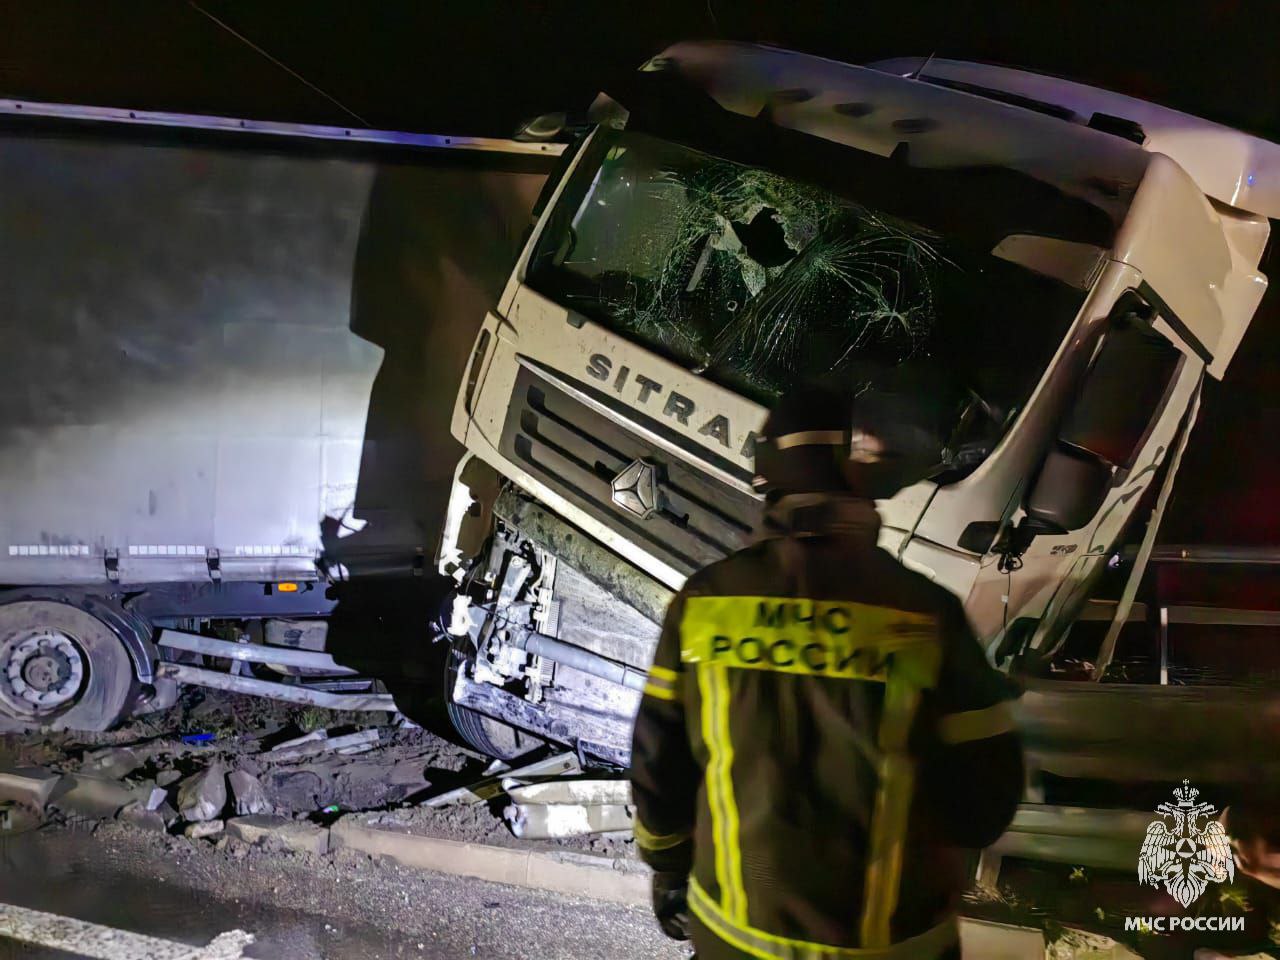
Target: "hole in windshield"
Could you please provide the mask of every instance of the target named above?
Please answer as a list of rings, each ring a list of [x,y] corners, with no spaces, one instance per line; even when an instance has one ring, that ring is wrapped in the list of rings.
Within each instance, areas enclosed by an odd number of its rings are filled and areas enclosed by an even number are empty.
[[[543,293],[707,377],[766,404],[796,382],[831,376],[860,380],[867,367],[886,368],[914,358],[930,358],[954,372],[960,388],[979,398],[1001,425],[1026,398],[1083,300],[1082,293],[964,243],[963,238],[945,237],[880,209],[791,178],[641,134],[612,133],[587,156],[541,238],[527,280]]]
[[[800,373],[830,372],[869,348],[893,364],[917,352],[933,322],[934,304],[926,265],[940,258],[928,232],[776,174],[643,138],[610,150],[570,226],[556,242],[551,262],[580,282],[569,293],[570,304],[658,345],[699,371],[713,370],[744,382],[756,394],[776,395]]]

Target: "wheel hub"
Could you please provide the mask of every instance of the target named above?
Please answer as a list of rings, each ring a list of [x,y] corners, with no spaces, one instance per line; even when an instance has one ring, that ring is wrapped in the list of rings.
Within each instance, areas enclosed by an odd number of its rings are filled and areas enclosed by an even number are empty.
[[[12,637],[0,644],[0,698],[19,712],[33,715],[46,714],[71,702],[79,692],[85,673],[85,659],[79,648],[70,637],[58,631],[42,628]]]

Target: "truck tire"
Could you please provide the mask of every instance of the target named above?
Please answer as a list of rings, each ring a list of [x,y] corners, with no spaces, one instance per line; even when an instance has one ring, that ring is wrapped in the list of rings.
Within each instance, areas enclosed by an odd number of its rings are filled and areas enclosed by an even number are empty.
[[[459,668],[471,652],[470,638],[464,637],[450,637],[450,651],[446,659],[444,699],[448,716],[455,730],[464,741],[482,754],[504,761],[514,760],[542,745],[541,741],[514,727],[453,702],[452,693]]]
[[[91,614],[71,604],[50,600],[24,600],[0,605],[0,730],[21,731],[38,729],[104,731],[121,719],[131,698],[135,674],[128,654],[120,638],[109,626]]]

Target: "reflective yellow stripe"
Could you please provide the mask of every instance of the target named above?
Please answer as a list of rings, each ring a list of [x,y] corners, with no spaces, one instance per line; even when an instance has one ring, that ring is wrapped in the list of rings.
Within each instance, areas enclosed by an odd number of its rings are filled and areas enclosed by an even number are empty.
[[[911,760],[904,755],[885,756],[879,771],[879,783],[873,816],[869,858],[866,872],[864,908],[861,925],[861,942],[868,947],[884,946],[891,943],[891,920],[897,906],[907,819],[914,785],[914,768]]]
[[[730,815],[726,807],[724,765],[726,759],[720,721],[722,703],[725,699],[724,667],[706,666],[698,668],[698,679],[702,703],[702,733],[708,752],[708,762],[704,778],[711,821],[715,860],[716,879],[724,905],[728,908],[733,895],[730,877],[730,852],[734,842],[729,835]]]
[[[694,878],[690,878],[689,904],[692,911],[711,933],[728,944],[759,960],[932,960],[956,943],[958,936],[957,922],[952,918],[915,937],[882,948],[842,947],[782,937],[730,920]]]
[[[724,893],[725,903],[730,915],[741,924],[747,922],[747,902],[742,876],[740,836],[740,821],[732,779],[732,768],[735,754],[730,729],[730,701],[727,669],[714,667],[713,680],[717,692],[716,713],[716,729],[721,759],[719,776],[721,780],[720,792],[725,816],[724,836],[727,854],[727,889]]]
[[[947,743],[958,743],[989,738],[1013,731],[1016,727],[1013,711],[1010,702],[1004,701],[983,709],[952,713],[942,716],[939,721],[938,732],[941,740]]]
[[[887,681],[878,739],[882,755],[879,767],[879,779],[872,822],[861,928],[861,942],[864,947],[886,947],[891,944],[891,919],[897,907],[909,814],[914,786],[914,762],[908,751],[908,738],[923,689],[934,685],[940,657],[928,651],[909,651],[896,656]]]
[[[683,662],[717,664],[735,668],[885,682],[889,663],[901,650],[938,650],[936,622],[931,616],[853,602],[771,597],[687,597],[681,628],[681,658]]]
[[[674,684],[678,680],[680,675],[678,671],[670,669],[655,664],[650,667],[649,674],[650,678]]]
[[[661,851],[671,849],[690,839],[689,833],[655,834],[648,830],[637,817],[633,822],[633,831],[635,840],[638,846],[649,851]]]
[[[803,431],[795,432],[778,437],[772,441],[776,449],[783,450],[801,446],[816,445],[828,445],[841,446],[850,443],[850,435],[844,431],[832,430],[826,431]]]
[[[674,701],[679,698],[675,690],[669,688],[658,686],[652,681],[648,681],[645,685],[643,690],[644,694],[660,699],[670,701]]]

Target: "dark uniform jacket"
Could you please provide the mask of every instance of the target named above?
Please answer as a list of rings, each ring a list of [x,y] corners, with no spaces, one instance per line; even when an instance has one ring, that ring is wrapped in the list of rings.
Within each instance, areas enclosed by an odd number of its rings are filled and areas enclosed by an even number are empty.
[[[880,523],[871,502],[849,498],[789,497],[772,513],[777,534],[691,576],[668,612],[635,727],[632,764],[637,846],[654,870],[687,873],[699,957],[821,958],[940,957],[954,950],[956,903],[967,881],[962,848],[981,848],[998,837],[1012,817],[1022,786],[1021,752],[1009,711],[1010,685],[988,665],[955,597],[875,546]]]

